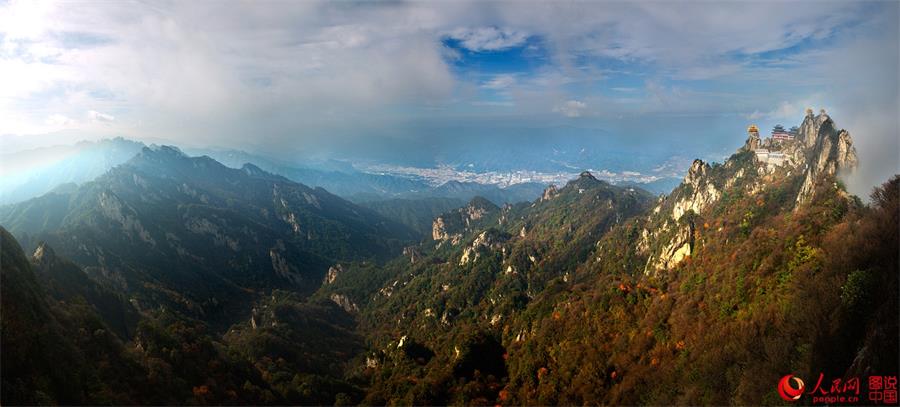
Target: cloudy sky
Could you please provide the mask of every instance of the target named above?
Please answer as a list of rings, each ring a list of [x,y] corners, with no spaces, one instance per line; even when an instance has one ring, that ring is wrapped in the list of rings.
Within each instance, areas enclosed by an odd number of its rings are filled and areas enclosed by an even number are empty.
[[[334,139],[357,141],[389,136],[419,142],[430,138],[489,137],[497,127],[538,134],[548,128],[595,128],[639,144],[666,143],[699,155],[720,155],[737,148],[749,121],[767,128],[776,123],[797,124],[805,107],[826,108],[839,125],[852,131],[863,159],[878,163],[864,170],[875,178],[899,171],[898,122],[898,2],[799,2],[453,2],[175,1],[171,2],[81,1],[49,2],[0,0],[0,135],[7,150],[19,145],[67,142],[73,139],[122,136],[144,140],[166,140],[190,146],[219,146],[287,152],[301,151]]]

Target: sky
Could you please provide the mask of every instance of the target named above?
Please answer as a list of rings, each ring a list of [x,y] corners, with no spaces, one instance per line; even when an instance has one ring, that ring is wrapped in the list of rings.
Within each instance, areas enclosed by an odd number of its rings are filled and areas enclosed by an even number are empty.
[[[411,154],[441,156],[440,148],[455,143],[515,143],[516,136],[565,138],[568,127],[594,132],[590,143],[623,147],[619,151],[657,150],[662,154],[721,159],[741,145],[747,125],[800,124],[805,107],[823,108],[854,137],[863,164],[854,180],[861,192],[900,171],[898,84],[900,56],[898,1],[609,2],[318,1],[99,1],[0,1],[0,145],[4,150],[117,136],[196,147],[217,146],[288,155],[348,148],[363,152],[381,145],[416,145]]]

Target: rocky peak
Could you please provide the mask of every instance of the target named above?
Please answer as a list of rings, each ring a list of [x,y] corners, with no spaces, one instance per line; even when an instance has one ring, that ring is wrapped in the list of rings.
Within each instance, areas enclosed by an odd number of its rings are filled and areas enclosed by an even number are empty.
[[[485,198],[479,197],[474,197],[466,206],[444,214],[435,218],[432,224],[432,234],[433,240],[438,240],[442,241],[451,240],[455,242],[461,237],[463,232],[473,227],[473,225],[487,216],[500,211],[500,208]]]
[[[748,136],[743,147],[738,151],[754,151],[758,149],[761,143],[761,140],[757,132],[751,132]]]
[[[693,238],[696,228],[691,217],[685,217],[688,213],[702,214],[719,201],[725,190],[732,187],[737,179],[743,176],[744,171],[736,165],[740,162],[730,160],[722,166],[729,175],[713,171],[711,166],[698,159],[694,160],[681,186],[655,208],[654,213],[660,213],[667,205],[671,205],[671,216],[663,216],[658,230],[644,230],[640,247],[650,249],[652,240],[662,236],[663,241],[650,254],[645,272],[652,273],[672,268],[693,252]],[[804,179],[796,200],[797,206],[812,199],[817,183],[837,175],[841,171],[852,169],[859,163],[850,134],[845,130],[838,130],[833,121],[823,110],[816,116],[808,108],[795,140],[784,141],[767,139],[765,144],[758,144],[760,140],[751,133],[742,150],[753,150],[752,145],[768,148],[777,148],[785,157],[785,165],[791,166],[786,174],[801,174]]]
[[[340,263],[334,266],[330,266],[328,270],[324,279],[324,284],[332,284],[337,278],[344,270]]]
[[[541,198],[541,202],[550,200],[551,199],[557,195],[558,195],[558,190],[556,186],[557,185],[551,184],[544,190]]]
[[[604,181],[599,180],[592,175],[589,171],[583,171],[578,178],[571,181],[566,185],[566,189],[569,190],[575,189],[581,193],[585,190],[604,184]]]
[[[723,194],[710,177],[711,166],[699,159],[695,159],[690,167],[681,187],[677,188],[673,193],[658,205],[654,213],[660,212],[664,205],[671,205],[670,217],[666,219],[659,230],[644,230],[640,247],[650,248],[650,240],[665,235],[665,239],[660,247],[650,254],[644,270],[646,274],[654,274],[660,271],[673,268],[692,253],[694,244],[693,237],[695,228],[692,217],[681,219],[690,213],[701,214],[718,201]]]
[[[697,187],[707,174],[710,167],[709,164],[705,163],[699,159],[695,159],[692,164],[683,182],[692,186]]]
[[[257,166],[251,163],[246,163],[242,166],[241,170],[248,175],[255,176],[262,176],[269,174]]]
[[[858,166],[858,160],[851,136],[845,129],[838,130],[829,116],[822,110],[818,116],[811,116],[811,111],[807,109],[807,114],[800,129],[799,140],[806,147],[804,180],[797,198],[797,204],[808,202],[812,197],[817,183],[828,177],[836,176],[840,171],[853,170]]]
[[[807,109],[804,119],[800,127],[797,138],[805,147],[809,148],[814,146],[819,138],[823,135],[834,131],[834,123],[828,114],[827,115],[824,109],[820,110],[820,115],[813,115],[812,109]]]
[[[443,217],[438,217],[433,220],[432,229],[432,236],[435,241],[441,240],[445,240],[449,239],[449,235],[446,229],[446,225],[444,221]]]
[[[164,145],[156,145],[155,144],[142,148],[140,155],[147,158],[186,158],[189,157],[178,148],[179,147]]]

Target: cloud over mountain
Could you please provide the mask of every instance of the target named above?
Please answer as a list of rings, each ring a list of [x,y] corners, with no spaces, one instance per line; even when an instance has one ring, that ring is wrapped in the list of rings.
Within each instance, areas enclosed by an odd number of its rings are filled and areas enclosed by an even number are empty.
[[[71,138],[122,135],[139,139],[159,137],[183,144],[211,144],[239,147],[279,146],[279,151],[295,151],[328,138],[355,138],[375,134],[414,138],[437,137],[419,130],[465,120],[475,114],[509,124],[535,120],[542,124],[584,115],[582,103],[597,109],[593,124],[601,128],[620,117],[686,115],[727,117],[739,132],[756,112],[771,112],[781,102],[800,110],[808,100],[854,122],[858,104],[841,95],[888,93],[875,106],[880,116],[896,113],[896,83],[898,36],[897,3],[651,3],[559,2],[551,4],[501,2],[379,3],[303,2],[256,7],[245,3],[213,8],[203,3],[180,2],[159,4],[104,2],[73,12],[71,3],[11,1],[0,6],[0,129],[0,135],[54,134]],[[665,134],[645,136],[665,143]],[[541,131],[529,123],[522,131]]]

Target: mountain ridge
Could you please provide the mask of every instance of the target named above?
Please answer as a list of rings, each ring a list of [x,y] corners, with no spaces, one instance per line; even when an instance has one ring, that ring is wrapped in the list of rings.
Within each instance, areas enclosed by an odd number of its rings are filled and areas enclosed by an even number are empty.
[[[0,209],[0,222],[22,237],[49,242],[54,248],[87,268],[94,276],[139,298],[131,298],[143,307],[167,304],[191,315],[205,315],[209,309],[228,319],[223,297],[232,297],[240,303],[249,299],[246,289],[292,286],[302,291],[314,289],[332,262],[346,259],[387,258],[414,235],[404,227],[384,219],[370,210],[358,207],[321,189],[312,189],[267,172],[230,169],[207,157],[188,157],[175,147],[144,147],[139,154],[96,180],[85,184],[68,194],[52,194]]]

